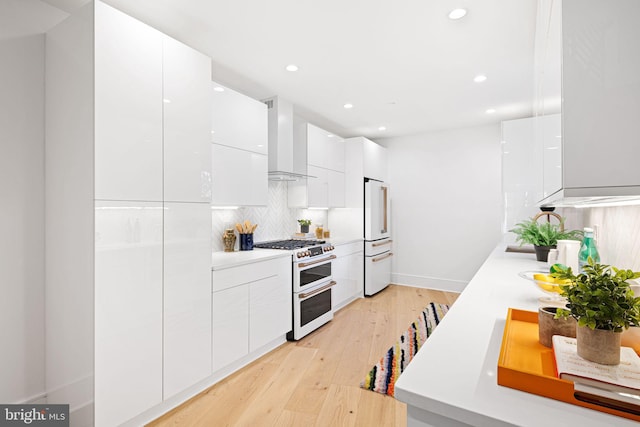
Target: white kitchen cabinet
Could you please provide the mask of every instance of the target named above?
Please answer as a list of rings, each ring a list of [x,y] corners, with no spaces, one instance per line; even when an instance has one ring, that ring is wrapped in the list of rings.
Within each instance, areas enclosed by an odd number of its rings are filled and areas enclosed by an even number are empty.
[[[247,355],[249,351],[249,287],[245,284],[213,293],[213,362],[213,370],[216,371]]]
[[[213,169],[212,192],[212,204],[218,206],[266,206],[268,199],[268,159],[266,155],[217,144],[212,144],[212,165]]]
[[[363,296],[363,280],[364,270],[363,272],[364,260],[363,243],[360,241],[336,246],[334,253],[337,257],[332,263],[332,275],[337,284],[333,287],[332,304],[334,309],[338,309],[343,307],[356,298]]]
[[[163,36],[163,119],[164,147],[164,200],[186,202],[211,202],[211,176],[210,111],[211,61],[207,56],[167,36]]]
[[[211,277],[210,273],[211,259],[211,214],[209,205],[201,203],[164,203],[164,256],[163,307],[164,311],[163,346],[163,394],[166,399],[212,374],[211,359],[212,324],[211,319]]]
[[[328,146],[327,142],[328,138],[328,132],[320,128],[309,123],[306,123],[306,130],[307,158],[307,164],[322,168],[327,168],[328,160]]]
[[[284,335],[291,330],[292,309],[291,258],[286,256],[213,271],[212,276],[213,302],[213,370],[217,372]]]
[[[309,165],[307,170],[309,175],[315,178],[307,178],[307,207],[329,207],[328,194],[328,173],[327,169],[310,165]]]
[[[268,113],[266,104],[251,98],[214,82],[211,86],[210,92],[211,96],[211,142],[266,155],[268,148]]]
[[[162,178],[163,174],[162,141],[163,108],[162,101],[163,84],[162,77],[162,33],[101,3],[95,3],[95,47],[94,51],[95,97],[95,198],[102,200],[162,200]],[[87,100],[87,105],[91,107],[91,100]]]
[[[327,189],[328,207],[345,207],[345,173],[332,170],[327,170]]]
[[[276,338],[284,335],[292,329],[292,289],[290,285],[290,280],[286,280],[291,276],[291,262],[287,257],[274,262],[278,271],[277,275],[273,276],[251,283],[249,290],[249,316],[250,320],[249,331],[249,351],[256,351]]]
[[[161,202],[116,202],[96,201],[95,206],[95,420],[96,426],[111,426],[119,424],[162,401],[163,317],[162,309],[163,255],[163,239],[162,235],[163,207]]]
[[[640,4],[632,0],[623,0],[615,5],[597,0],[565,0],[558,6],[558,2],[542,2],[548,9],[542,12],[552,17],[543,27],[536,30],[541,33],[542,45],[558,46],[562,48],[546,52],[544,56],[561,55],[561,67],[556,67],[554,78],[561,81],[561,92],[555,95],[562,100],[561,112],[562,116],[562,186],[551,194],[555,186],[548,189],[548,195],[540,204],[566,204],[581,203],[595,197],[640,197],[640,178],[637,173],[636,160],[640,155],[640,146],[636,140],[638,129],[637,118],[640,114],[640,106],[637,101],[640,96],[640,60],[635,53],[640,32],[636,22],[640,15]],[[536,75],[549,74],[550,69],[545,62],[536,61]],[[549,91],[545,88],[536,97],[546,99]],[[561,30],[554,30],[554,22],[561,22]],[[542,102],[537,98],[536,106]]]
[[[187,378],[211,371],[210,349],[208,355],[178,354],[208,346],[193,339],[207,327],[205,335],[210,341],[210,205],[207,198],[198,199],[210,156],[198,164],[192,151],[185,159],[185,151],[196,150],[195,139],[209,143],[209,94],[206,103],[206,127],[202,123],[199,89],[195,88],[206,76],[204,58],[148,26],[98,1],[88,3],[47,33],[46,66],[46,136],[47,266],[46,287],[48,311],[47,318],[47,393],[49,403],[71,403],[71,418],[83,417],[81,425],[90,424],[84,417],[94,417],[95,426],[120,425],[148,410],[165,404],[163,397],[189,386]],[[176,109],[168,109],[162,94],[172,97]],[[60,359],[66,362],[64,369],[58,369]],[[165,196],[189,203],[166,200]]]
[[[375,179],[381,181],[387,181],[387,150],[386,148],[367,139],[360,137],[363,145],[364,167],[364,177]]]
[[[345,172],[345,144],[344,139],[336,135],[330,135],[327,140],[328,150],[328,155],[327,168],[334,171]]]

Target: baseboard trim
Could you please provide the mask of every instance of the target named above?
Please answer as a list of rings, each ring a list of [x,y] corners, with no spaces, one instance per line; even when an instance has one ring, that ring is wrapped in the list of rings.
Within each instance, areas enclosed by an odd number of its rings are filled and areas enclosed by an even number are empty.
[[[429,289],[439,290],[451,292],[457,292],[459,293],[463,291],[468,283],[468,281],[464,281],[432,277],[412,275],[396,273],[392,273],[391,279],[393,284]]]
[[[218,370],[208,377],[165,400],[161,403],[147,410],[122,424],[121,427],[137,427],[148,424],[181,405],[185,402],[203,392],[220,381],[242,368],[278,347],[286,342],[286,336],[283,335],[229,365]]]

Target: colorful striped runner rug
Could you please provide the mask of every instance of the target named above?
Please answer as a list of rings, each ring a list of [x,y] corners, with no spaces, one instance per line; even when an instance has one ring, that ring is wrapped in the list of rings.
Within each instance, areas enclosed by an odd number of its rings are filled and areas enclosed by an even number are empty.
[[[431,302],[423,311],[418,319],[410,325],[407,331],[403,333],[399,340],[386,353],[367,375],[360,385],[363,388],[390,396],[394,396],[394,386],[397,379],[407,366],[450,308],[448,305],[435,303]]]

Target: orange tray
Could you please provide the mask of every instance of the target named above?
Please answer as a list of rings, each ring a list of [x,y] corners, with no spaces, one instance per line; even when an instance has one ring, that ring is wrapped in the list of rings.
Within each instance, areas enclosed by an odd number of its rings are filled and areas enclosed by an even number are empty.
[[[504,386],[603,412],[635,420],[640,422],[640,416],[635,414],[589,402],[575,399],[573,382],[557,378],[553,350],[540,344],[538,340],[538,313],[509,308],[498,362],[497,377],[498,384]]]

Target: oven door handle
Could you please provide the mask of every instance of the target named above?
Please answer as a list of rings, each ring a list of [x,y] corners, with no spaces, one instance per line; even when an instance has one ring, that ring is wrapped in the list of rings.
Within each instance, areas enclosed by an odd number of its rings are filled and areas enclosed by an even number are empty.
[[[313,296],[322,292],[328,289],[337,284],[337,282],[332,280],[332,281],[325,285],[313,291],[306,293],[300,293],[299,295],[299,299],[304,299]]]
[[[335,255],[328,256],[329,257],[304,263],[300,263],[299,262],[298,267],[302,268],[310,266],[328,261],[333,260],[331,259],[335,259],[338,257]]]

